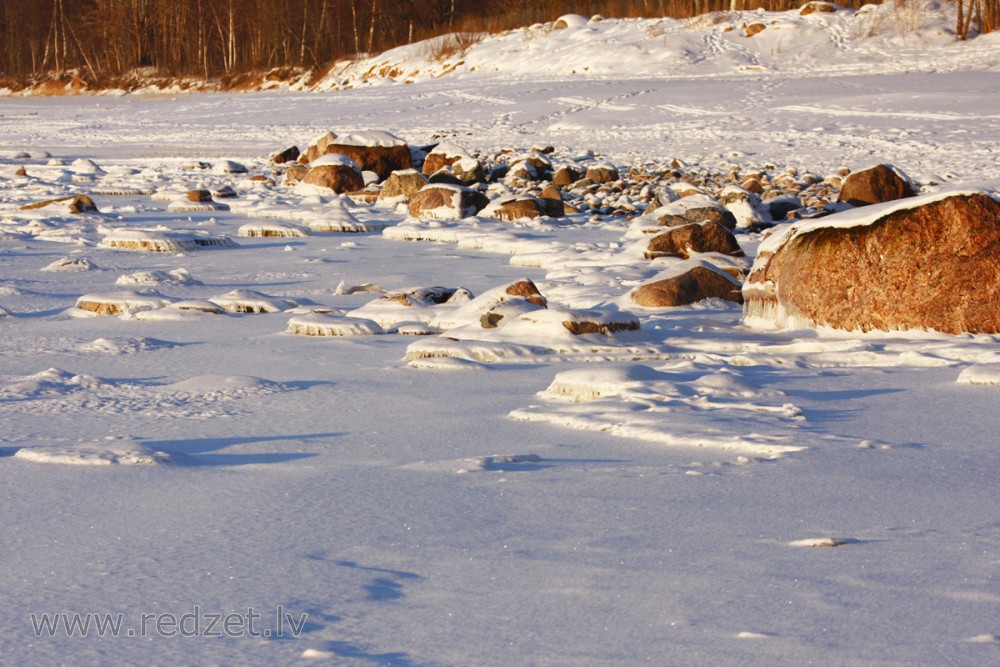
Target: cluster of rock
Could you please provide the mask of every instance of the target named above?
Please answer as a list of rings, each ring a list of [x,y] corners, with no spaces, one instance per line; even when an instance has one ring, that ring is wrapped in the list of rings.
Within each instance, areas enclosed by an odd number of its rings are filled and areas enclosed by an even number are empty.
[[[690,166],[676,159],[663,168],[636,166],[625,169],[593,158],[557,159],[551,146],[476,156],[453,142],[413,148],[384,131],[341,136],[327,132],[301,151],[294,147],[271,156],[288,185],[305,184],[406,213],[418,220],[459,220],[473,216],[510,221],[582,213],[594,216],[619,216],[631,222],[629,235],[643,239],[645,260],[667,257],[684,260],[629,294],[633,305],[658,308],[689,304],[709,297],[744,303],[749,320],[767,311],[772,322],[818,324],[851,329],[929,328],[944,331],[994,331],[993,290],[973,287],[994,271],[989,257],[996,252],[989,234],[979,239],[983,223],[990,227],[995,203],[986,195],[904,205],[885,204],[913,199],[920,189],[900,169],[884,164],[852,173],[844,167],[833,175],[824,176],[766,165],[756,170],[725,164],[716,169]],[[744,288],[745,267],[718,258],[744,256],[737,235],[795,221],[788,243],[759,255]],[[940,243],[934,256],[922,253],[936,233],[967,236],[977,227],[976,253]],[[890,206],[891,210],[870,224],[841,224],[846,213],[870,205]],[[955,255],[981,262],[948,272],[945,267],[955,267]],[[816,1],[802,11],[830,12],[831,5]],[[944,300],[962,304],[962,308],[939,306]]]

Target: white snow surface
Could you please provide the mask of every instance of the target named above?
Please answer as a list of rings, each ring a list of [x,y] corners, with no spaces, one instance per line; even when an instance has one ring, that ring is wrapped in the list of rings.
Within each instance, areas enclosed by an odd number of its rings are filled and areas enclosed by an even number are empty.
[[[421,74],[407,87],[385,79],[334,92],[0,99],[0,313],[0,455],[4,539],[0,541],[0,655],[4,664],[491,665],[988,665],[1000,661],[1000,465],[997,450],[1000,341],[997,336],[748,329],[736,305],[714,300],[671,310],[630,308],[627,293],[641,283],[717,257],[644,260],[624,217],[577,213],[561,219],[408,221],[404,213],[249,180],[273,173],[266,156],[293,143],[301,146],[333,122],[341,135],[388,132],[417,147],[450,140],[478,157],[551,145],[553,164],[574,159],[655,170],[669,162],[826,175],[888,162],[906,171],[932,199],[945,190],[996,190],[1000,35],[955,42],[948,7],[929,4],[923,28],[900,36],[889,6],[815,15],[739,13],[682,23],[665,19],[580,21],[561,31],[546,25],[483,39],[449,76],[437,78],[417,45],[379,56]],[[163,295],[131,315],[71,317],[81,295],[121,295],[121,285],[154,285]],[[41,614],[122,615],[119,636],[68,636],[65,626],[36,632]],[[228,211],[167,211],[178,192],[229,186],[237,192]],[[101,212],[19,211],[24,203],[90,192]],[[307,237],[231,237],[262,218],[310,227]],[[530,278],[549,302],[545,312],[490,291]],[[562,322],[631,322],[641,330],[571,335]],[[242,635],[205,636],[210,617],[240,614]],[[740,229],[736,238],[752,260],[765,235]],[[115,240],[151,242],[158,253],[112,247]],[[769,24],[753,39],[740,34],[743,21]],[[248,175],[211,167],[225,159],[247,166]],[[491,309],[504,317],[489,330],[477,323]],[[438,303],[439,287],[460,291],[454,301]],[[840,219],[864,225],[876,208]]]

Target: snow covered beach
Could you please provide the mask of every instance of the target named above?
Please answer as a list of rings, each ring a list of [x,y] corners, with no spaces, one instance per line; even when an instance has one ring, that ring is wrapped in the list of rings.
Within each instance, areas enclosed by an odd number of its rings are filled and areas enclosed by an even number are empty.
[[[319,93],[286,92],[159,97],[0,98],[0,308],[0,410],[4,524],[0,655],[12,663],[511,665],[706,664],[983,665],[1000,656],[996,431],[998,341],[994,335],[749,330],[737,305],[716,300],[674,309],[627,309],[641,330],[573,338],[547,321],[436,337],[402,333],[313,337],[288,333],[292,319],[353,324],[363,315],[390,332],[400,316],[377,297],[422,287],[464,288],[476,296],[525,278],[534,281],[552,309],[620,311],[627,291],[674,261],[636,259],[626,216],[583,213],[532,223],[478,219],[421,227],[451,240],[406,242],[392,237],[407,225],[405,213],[333,197],[312,197],[249,177],[272,174],[267,155],[325,131],[389,130],[415,146],[450,140],[480,155],[552,145],[554,158],[655,169],[677,159],[695,167],[828,174],[890,161],[929,187],[998,181],[999,75],[994,66],[933,69],[932,51],[920,68],[897,73],[740,70],[734,65],[696,75],[477,74]],[[260,636],[170,636],[154,620],[194,612],[200,615],[258,613]],[[36,636],[30,614],[123,614],[120,637]],[[305,226],[346,214],[378,231],[281,237],[243,236],[239,229],[272,221]],[[233,246],[187,246],[154,253],[107,247],[116,230],[155,230],[165,239],[228,238]],[[106,317],[78,317],[79,298],[153,289],[162,301]],[[21,212],[23,204],[90,191],[100,213]],[[240,196],[215,198],[230,210],[168,210],[193,187],[218,193],[227,185]],[[751,258],[764,234],[745,230],[736,236]],[[279,606],[302,630],[276,637]],[[452,310],[429,301],[422,324]],[[226,159],[249,167],[247,175],[216,168]]]

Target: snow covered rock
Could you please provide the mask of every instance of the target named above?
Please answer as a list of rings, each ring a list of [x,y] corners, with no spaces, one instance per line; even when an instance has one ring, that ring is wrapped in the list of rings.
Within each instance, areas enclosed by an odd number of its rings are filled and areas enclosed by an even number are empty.
[[[938,194],[849,211],[817,220],[797,223],[763,242],[743,293],[746,299],[745,320],[753,326],[775,327],[822,326],[851,330],[930,329],[946,333],[1000,333],[1000,203],[983,191],[969,191]]]
[[[364,178],[358,164],[352,159],[346,156],[338,154],[324,156],[312,162],[311,168],[296,187],[296,192],[300,194],[333,193],[341,193],[350,192],[362,189],[365,185]]]
[[[450,184],[429,184],[413,195],[410,200],[409,209],[409,216],[420,219],[456,220],[475,215],[489,204],[487,197],[480,192],[463,186]]]
[[[66,197],[29,204],[20,207],[21,211],[33,210],[50,207],[64,213],[75,214],[79,214],[89,212],[99,212],[95,203],[88,195],[75,195],[77,196]]]
[[[269,164],[274,165],[292,163],[298,160],[300,156],[300,151],[298,147],[293,145],[281,151],[273,153],[269,156]]]
[[[892,165],[881,164],[874,167],[848,175],[843,184],[838,200],[856,206],[863,206],[916,196],[916,190],[907,176]]]
[[[645,252],[646,259],[654,259],[660,257],[678,257],[688,259],[692,254],[714,252],[734,256],[743,256],[744,254],[735,237],[729,230],[714,222],[690,224],[672,228],[668,231],[652,238]]]
[[[656,218],[659,224],[665,226],[674,226],[711,221],[717,223],[730,230],[736,228],[736,217],[721,204],[705,194],[694,194],[669,203],[652,211],[651,216]]]
[[[584,177],[598,183],[610,183],[619,180],[620,177],[617,168],[612,164],[603,162],[591,166],[587,169]]]
[[[736,227],[743,229],[751,229],[772,223],[769,207],[761,201],[760,196],[739,186],[732,185],[725,188],[719,196],[719,201],[734,217],[736,221]]]
[[[672,307],[692,304],[708,298],[719,298],[742,304],[743,299],[740,290],[741,284],[737,279],[720,269],[704,261],[680,273],[672,270],[673,275],[641,285],[630,293],[631,300],[637,305],[652,308]]]
[[[378,323],[368,319],[323,313],[312,313],[291,318],[286,331],[291,334],[313,336],[354,336],[377,335],[386,333]]]
[[[237,245],[232,239],[224,236],[215,236],[206,234],[158,229],[114,229],[105,236],[99,243],[99,247],[117,249],[156,252],[182,252],[199,249],[205,247],[233,247]]]
[[[834,13],[839,9],[838,5],[820,0],[813,0],[806,3],[800,8],[799,13],[801,16],[805,16],[815,13]]]
[[[80,297],[77,301],[75,307],[80,310],[89,312],[101,316],[123,314],[143,310],[150,310],[163,307],[174,301],[152,290],[141,292],[128,290],[110,293],[88,294]]]
[[[507,221],[527,218],[531,219],[547,215],[547,208],[545,203],[533,196],[525,194],[518,195],[508,195],[495,200],[480,212],[481,217],[494,218]]]
[[[297,303],[291,300],[267,295],[257,291],[248,289],[237,289],[229,292],[224,295],[211,297],[209,300],[230,312],[255,314],[260,313],[274,313],[297,307]]]
[[[372,171],[378,175],[379,180],[384,180],[394,171],[412,168],[412,158],[409,146],[396,136],[384,131],[370,131],[348,135],[338,136],[326,146],[326,154],[335,153],[345,155],[355,161],[363,171]]]
[[[378,196],[378,202],[384,206],[406,201],[427,184],[427,179],[414,169],[393,171],[383,184]]]

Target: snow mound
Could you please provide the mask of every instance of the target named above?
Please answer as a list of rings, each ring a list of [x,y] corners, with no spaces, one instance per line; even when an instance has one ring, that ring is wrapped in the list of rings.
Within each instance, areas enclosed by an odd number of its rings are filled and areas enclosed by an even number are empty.
[[[808,538],[794,541],[789,543],[789,546],[809,548],[830,548],[850,544],[853,540],[840,538],[826,537],[819,538]]]
[[[54,261],[39,270],[46,272],[82,272],[95,270],[98,268],[89,259],[82,257],[67,257]]]
[[[513,411],[508,415],[517,421],[542,422],[578,430],[591,430],[672,447],[711,447],[756,456],[778,457],[805,448],[795,442],[788,427],[802,420],[801,411],[792,404],[776,402],[771,395],[777,392],[750,391],[751,380],[737,377],[737,382],[715,380],[711,369],[703,369],[695,365],[687,370],[658,370],[642,365],[630,365],[617,368],[579,369],[559,373],[547,389],[539,393],[547,403]],[[718,392],[719,387],[741,387],[737,392]],[[739,374],[735,371],[722,371],[726,376]],[[736,393],[735,399],[726,393]]]
[[[153,465],[174,463],[169,454],[154,450],[147,446],[130,438],[109,438],[88,443],[40,445],[22,448],[14,454],[14,458],[32,462],[77,465]]]
[[[163,284],[181,286],[198,285],[198,281],[194,280],[186,269],[180,268],[171,271],[153,270],[135,272],[120,276],[115,281],[115,285],[159,285]]]
[[[1000,363],[987,363],[974,365],[967,368],[962,371],[957,378],[957,382],[961,384],[978,385],[1000,385]]]
[[[57,368],[50,368],[44,371],[26,376],[12,378],[0,385],[0,399],[13,400],[22,400],[40,397],[60,397],[81,390],[92,390],[104,386],[104,381],[96,377],[83,374],[76,374]]]
[[[174,383],[161,386],[157,388],[159,392],[189,395],[256,394],[277,392],[286,389],[282,384],[255,376],[237,375],[206,374],[192,377]]]
[[[83,352],[89,352],[107,354],[128,354],[159,349],[166,349],[176,347],[176,343],[150,338],[139,337],[135,338],[100,338],[88,343],[81,344],[78,349]]]
[[[362,336],[382,334],[386,332],[377,322],[363,318],[321,313],[311,313],[289,319],[286,331],[292,334],[310,336]]]

